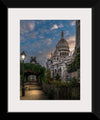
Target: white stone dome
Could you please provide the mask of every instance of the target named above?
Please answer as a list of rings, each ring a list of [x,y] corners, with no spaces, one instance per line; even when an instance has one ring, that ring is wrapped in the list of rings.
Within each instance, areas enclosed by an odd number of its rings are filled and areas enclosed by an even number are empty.
[[[67,55],[68,55],[69,51],[69,46],[67,42],[63,37],[63,31],[61,34],[61,38],[59,42],[57,43],[55,53],[54,51],[54,56],[60,55],[63,51],[64,55],[66,51]]]
[[[57,49],[60,50],[66,50],[64,51],[68,50],[69,52],[69,47],[67,41],[63,38],[62,37],[56,46]]]

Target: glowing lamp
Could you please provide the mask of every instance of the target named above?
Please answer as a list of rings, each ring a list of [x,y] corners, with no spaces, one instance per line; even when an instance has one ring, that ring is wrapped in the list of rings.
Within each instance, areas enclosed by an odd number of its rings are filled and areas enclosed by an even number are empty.
[[[25,60],[26,54],[25,55],[24,50],[21,54],[22,61],[23,60]]]

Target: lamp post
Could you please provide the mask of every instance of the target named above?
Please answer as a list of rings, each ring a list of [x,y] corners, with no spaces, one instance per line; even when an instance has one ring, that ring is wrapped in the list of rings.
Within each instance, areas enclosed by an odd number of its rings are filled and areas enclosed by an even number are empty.
[[[22,87],[22,96],[25,96],[25,92],[24,83],[24,62],[26,55],[24,52],[24,50],[21,54],[21,56],[23,63],[23,74]]]

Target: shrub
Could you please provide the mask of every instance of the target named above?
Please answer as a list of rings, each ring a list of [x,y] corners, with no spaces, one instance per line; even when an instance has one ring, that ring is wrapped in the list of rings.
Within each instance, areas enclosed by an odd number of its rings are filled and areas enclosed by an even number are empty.
[[[45,77],[46,75],[46,81],[44,82],[48,83],[49,83],[49,82],[51,78],[51,74],[50,70],[46,70]]]
[[[71,64],[67,65],[68,72],[70,73],[76,71],[78,69],[80,69],[80,48],[81,47],[77,48],[77,50],[76,54],[75,59]]]
[[[69,84],[71,85],[69,86],[76,86],[78,83],[78,79],[77,79],[74,77],[73,77]]]
[[[51,81],[50,84],[56,87],[67,87],[68,83],[64,83],[60,81],[54,80],[55,81]]]

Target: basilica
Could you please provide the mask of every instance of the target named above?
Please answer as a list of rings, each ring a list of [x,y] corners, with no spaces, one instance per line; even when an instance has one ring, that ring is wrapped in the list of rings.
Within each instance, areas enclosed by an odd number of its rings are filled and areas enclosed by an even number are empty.
[[[62,82],[66,82],[68,77],[67,66],[67,65],[71,63],[73,59],[73,56],[71,55],[70,54],[69,46],[67,42],[64,38],[64,34],[62,31],[61,36],[61,38],[58,42],[55,49],[54,53],[51,53],[51,58],[47,60],[46,66],[47,64],[47,70],[48,68],[51,72],[51,78],[53,78],[58,74],[60,77]]]

